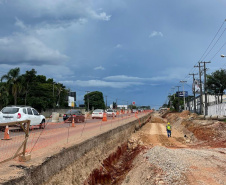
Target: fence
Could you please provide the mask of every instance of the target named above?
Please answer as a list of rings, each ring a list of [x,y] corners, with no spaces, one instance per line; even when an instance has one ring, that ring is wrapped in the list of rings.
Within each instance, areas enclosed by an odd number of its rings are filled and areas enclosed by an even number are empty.
[[[208,116],[214,116],[212,115],[216,116],[214,115],[221,116],[226,116],[226,103],[222,103],[220,104],[219,104],[208,106]]]
[[[26,134],[27,135],[29,134],[29,139],[26,140],[26,153],[33,156],[34,154],[40,156],[46,152],[57,149],[61,149],[65,146],[81,142],[81,141],[106,131],[127,123],[131,121],[138,120],[142,117],[150,113],[149,111],[146,111],[138,114],[132,113],[122,113],[116,117],[111,118],[106,121],[99,120],[95,122],[91,119],[86,119],[85,123],[75,123],[75,127],[72,126],[73,124],[69,122],[67,123],[63,122],[56,123],[50,122],[50,119],[46,121],[46,125],[44,129],[40,129],[31,125],[29,133]],[[18,162],[14,155],[19,147],[20,147],[24,140],[24,135],[19,129],[12,131],[14,130],[10,130],[11,140],[0,140],[0,163],[9,159],[13,159]],[[0,132],[0,139],[3,138],[4,132]]]

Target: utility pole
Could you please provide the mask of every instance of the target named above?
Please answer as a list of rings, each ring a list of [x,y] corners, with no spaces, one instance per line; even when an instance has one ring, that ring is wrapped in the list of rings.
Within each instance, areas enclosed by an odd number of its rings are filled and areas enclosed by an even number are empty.
[[[54,81],[53,84],[53,103],[54,113],[55,111],[55,106],[54,93]]]
[[[194,66],[194,67],[198,67],[199,69],[199,77],[200,91],[200,113],[203,114],[203,100],[202,85],[202,79],[201,81],[202,72],[201,67],[204,67],[202,66],[201,66],[201,62],[197,62],[200,64],[198,66]]]
[[[194,113],[196,113],[196,104],[195,91],[195,87],[193,87],[194,101]],[[193,76],[193,86],[195,84],[195,80],[194,76],[198,74],[191,73],[193,74],[188,74]]]
[[[174,98],[175,100],[175,96],[174,89],[176,88],[170,88],[173,90]]]
[[[179,109],[180,103],[178,98],[178,100],[178,111]],[[179,87],[182,87],[180,86],[174,86],[178,88],[178,93],[179,93]],[[178,95],[178,94],[177,94],[177,95]]]
[[[87,93],[87,99],[88,109],[87,107],[89,113],[89,94],[88,93],[91,91],[84,91]]]
[[[206,63],[212,63],[210,62],[200,62],[204,64],[204,86],[205,100],[205,115],[207,115],[208,108],[207,105],[207,95],[206,82],[206,71],[207,67],[206,69]]]
[[[178,93],[179,91],[179,87],[182,87],[180,86],[174,86],[178,88]]]
[[[184,111],[185,109],[185,96],[184,87],[184,83],[188,82],[186,81],[180,81],[180,83],[183,83],[183,95],[184,107]]]
[[[117,97],[116,99],[116,110],[117,108]]]
[[[106,110],[107,108],[107,96],[105,96],[106,100]]]

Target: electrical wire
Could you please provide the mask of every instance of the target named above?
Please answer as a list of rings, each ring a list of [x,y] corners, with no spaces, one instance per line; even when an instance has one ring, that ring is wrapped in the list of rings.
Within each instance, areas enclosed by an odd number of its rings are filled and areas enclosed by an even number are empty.
[[[204,60],[209,54],[218,42],[224,33],[226,29],[226,27],[220,36],[212,47],[203,59]]]
[[[212,55],[214,56],[210,59],[210,61],[214,60],[212,59],[215,58],[215,57],[221,50],[226,44],[226,41],[221,47],[215,54],[216,55]]]
[[[215,39],[221,29],[226,21],[226,19],[225,19],[220,27],[214,37],[205,51],[201,57],[199,61],[204,60],[203,57],[208,50],[211,45]]]

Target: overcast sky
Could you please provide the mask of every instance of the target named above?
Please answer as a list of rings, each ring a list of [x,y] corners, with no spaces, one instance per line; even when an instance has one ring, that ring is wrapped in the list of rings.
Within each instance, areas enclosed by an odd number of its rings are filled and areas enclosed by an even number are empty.
[[[226,68],[226,58],[220,58],[221,53],[226,55],[226,32],[226,22],[222,24],[226,18],[226,0],[220,0],[143,0],[37,0],[0,0],[0,76],[5,75],[11,68],[20,67],[22,74],[34,68],[39,75],[44,75],[61,83],[72,90],[77,92],[77,103],[82,103],[85,91],[101,91],[107,97],[108,105],[117,100],[118,104],[126,104],[135,101],[137,105],[149,105],[153,108],[157,108],[166,102],[168,93],[173,93],[172,87],[180,85],[179,81],[184,80],[188,81],[184,88],[191,94],[192,77],[188,73],[197,73],[198,69],[193,67],[199,60],[212,62],[207,65],[209,73],[222,68]],[[210,47],[208,47],[218,30],[218,34]]]

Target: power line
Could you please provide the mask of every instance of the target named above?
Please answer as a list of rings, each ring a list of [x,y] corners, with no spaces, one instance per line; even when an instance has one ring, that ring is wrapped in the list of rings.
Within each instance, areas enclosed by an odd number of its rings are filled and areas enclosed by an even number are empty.
[[[202,59],[205,54],[206,53],[213,42],[221,29],[223,26],[226,20],[226,19],[225,19],[220,27],[214,37],[205,51],[199,61],[203,60],[205,59]]]
[[[215,57],[221,50],[226,44],[226,41],[221,47],[210,60],[211,61],[214,57],[215,59]]]
[[[226,27],[220,36],[212,47],[203,59],[204,60],[212,50],[218,42],[220,38],[221,38],[224,33],[226,29]]]

